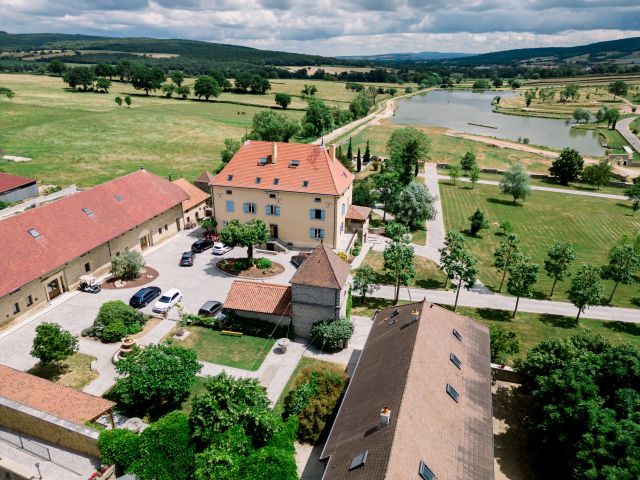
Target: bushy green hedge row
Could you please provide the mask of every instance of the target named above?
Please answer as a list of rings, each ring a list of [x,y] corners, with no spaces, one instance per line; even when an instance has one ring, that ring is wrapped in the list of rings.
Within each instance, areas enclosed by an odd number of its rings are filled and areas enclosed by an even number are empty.
[[[92,327],[84,331],[83,334],[94,336],[103,340],[104,342],[111,343],[119,341],[126,336],[140,332],[147,320],[147,316],[130,306],[119,300],[105,302],[101,307]]]
[[[347,378],[346,373],[338,367],[319,366],[305,368],[296,380],[295,387],[287,396],[284,403],[285,411],[285,416],[298,417],[297,439],[303,442],[314,443],[320,438],[327,421],[331,416],[346,384]]]

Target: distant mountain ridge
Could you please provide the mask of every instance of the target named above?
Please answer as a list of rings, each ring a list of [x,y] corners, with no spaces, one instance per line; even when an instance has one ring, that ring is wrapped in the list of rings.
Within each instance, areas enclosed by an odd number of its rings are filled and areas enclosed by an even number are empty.
[[[350,56],[340,56],[336,58],[351,60],[361,60],[379,62],[415,61],[424,60],[437,60],[458,58],[476,55],[471,53],[449,52],[438,52],[426,51],[424,52],[387,53],[389,54]]]

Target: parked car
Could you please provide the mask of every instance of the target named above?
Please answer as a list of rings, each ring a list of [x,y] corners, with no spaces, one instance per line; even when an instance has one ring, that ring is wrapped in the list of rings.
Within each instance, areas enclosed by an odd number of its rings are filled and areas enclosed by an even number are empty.
[[[215,255],[222,255],[230,251],[232,247],[225,246],[223,243],[219,242],[215,242],[213,245],[212,253]]]
[[[208,249],[213,247],[214,243],[213,241],[207,238],[203,239],[199,239],[194,242],[191,247],[191,251],[195,253],[200,253]]]
[[[291,258],[291,263],[297,268],[299,268],[305,260],[309,257],[309,253],[304,253],[302,254],[296,255]]]
[[[194,262],[195,254],[191,251],[187,252],[183,252],[179,265],[182,266],[193,266]]]
[[[157,313],[163,313],[167,312],[179,302],[182,298],[182,294],[180,290],[176,289],[171,289],[166,291],[155,304],[152,310]]]
[[[141,308],[147,305],[161,294],[161,288],[153,286],[148,286],[150,287],[145,287],[137,291],[131,298],[129,302],[129,305],[135,308]]]
[[[199,316],[211,317],[216,318],[223,309],[223,304],[218,301],[206,301],[200,308],[198,312]]]

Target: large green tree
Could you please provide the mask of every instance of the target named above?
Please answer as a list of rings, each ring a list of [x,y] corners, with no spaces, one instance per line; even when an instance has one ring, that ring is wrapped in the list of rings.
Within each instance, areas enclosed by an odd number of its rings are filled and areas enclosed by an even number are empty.
[[[492,325],[489,327],[490,333],[490,346],[491,362],[503,365],[506,364],[508,355],[514,355],[520,352],[520,345],[515,332],[506,330],[502,326]]]
[[[625,96],[628,91],[628,84],[622,80],[618,80],[611,82],[608,86],[608,90],[614,97],[614,101],[616,98],[616,96]]]
[[[196,374],[201,370],[202,366],[198,361],[195,351],[178,346],[164,344],[152,344],[142,349],[136,348],[128,355],[116,364],[117,380],[111,391],[111,396],[116,399],[120,406],[132,412],[144,411],[148,408],[174,407],[179,406],[189,395],[191,389],[196,381]]]
[[[300,124],[295,120],[288,118],[285,114],[280,114],[270,110],[265,110],[254,115],[252,122],[252,130],[249,135],[250,139],[275,142],[287,142],[300,131]]]
[[[92,86],[96,78],[94,70],[88,67],[74,67],[66,71],[64,75],[64,82],[68,84],[72,88],[82,87],[83,90],[86,91]]]
[[[144,90],[147,96],[151,92],[161,88],[162,83],[165,81],[166,77],[164,71],[158,68],[151,68],[144,66],[135,66],[130,75],[132,86],[137,90]]]
[[[194,87],[194,94],[199,98],[204,97],[208,101],[210,97],[218,97],[222,92],[222,88],[214,78],[210,76],[206,75],[197,78]]]
[[[365,92],[359,92],[356,96],[350,103],[349,107],[355,118],[359,118],[363,117],[367,115],[370,109],[373,104],[371,97]]]
[[[275,103],[283,109],[283,110],[287,108],[290,104],[292,100],[292,98],[290,94],[284,93],[277,93],[275,96]]]
[[[606,185],[609,183],[612,170],[611,162],[606,158],[601,160],[596,164],[587,165],[582,171],[581,177],[582,181],[598,189],[602,186]]]
[[[184,82],[184,73],[179,70],[175,70],[170,73],[170,77],[172,81],[177,87],[181,87],[183,82]]]
[[[474,286],[477,279],[478,271],[475,260],[466,248],[464,240],[461,234],[457,232],[448,232],[445,238],[444,246],[440,251],[440,268],[446,273],[447,278],[456,284],[456,294],[454,306],[454,311],[456,311],[461,288],[464,287],[467,291]]]
[[[383,206],[383,222],[386,221],[386,217],[389,207],[392,207],[402,189],[402,187],[399,181],[398,176],[394,171],[385,171],[373,176],[373,181],[377,191],[378,200]]]
[[[467,174],[469,173],[474,165],[477,165],[477,161],[474,153],[468,150],[464,155],[460,161],[460,165],[464,173]]]
[[[227,224],[220,233],[220,239],[224,245],[231,247],[240,247],[247,248],[247,257],[249,261],[253,261],[254,245],[267,242],[269,238],[269,231],[268,227],[264,221],[260,219],[254,219],[244,224],[235,218]]]
[[[393,209],[397,221],[407,226],[412,230],[424,226],[425,221],[435,219],[437,212],[434,205],[435,200],[424,184],[413,182],[404,187],[398,196]]]
[[[582,172],[584,161],[581,155],[577,150],[569,148],[564,148],[557,159],[553,160],[552,165],[549,169],[550,174],[557,179],[561,185],[568,185],[569,182],[577,180]]]
[[[506,237],[494,251],[494,265],[502,275],[498,291],[501,292],[505,280],[506,274],[512,264],[521,257],[520,243],[520,239],[516,234],[510,233]]]
[[[302,120],[303,129],[306,136],[313,136],[318,137],[323,135],[332,129],[334,124],[333,115],[331,109],[322,101],[312,97],[308,101],[308,105],[307,110]]]
[[[402,231],[398,233],[392,241],[388,243],[383,253],[385,274],[388,280],[395,287],[394,304],[398,304],[400,290],[401,286],[407,286],[410,279],[414,278],[416,274],[414,263],[415,252],[413,247],[410,242],[408,234],[409,230],[405,227]]]
[[[353,288],[355,292],[360,294],[361,300],[363,303],[367,294],[370,294],[379,289],[378,276],[376,272],[368,265],[363,265],[356,269],[353,280]]]
[[[34,357],[39,359],[42,365],[46,365],[64,360],[78,351],[78,339],[68,331],[63,329],[59,324],[55,323],[44,322],[38,325],[35,329],[36,333],[30,354]]]
[[[508,195],[512,196],[514,206],[519,198],[525,200],[530,195],[531,191],[529,184],[529,176],[521,165],[516,163],[504,173],[499,183],[499,187],[502,193]]]
[[[578,323],[581,314],[590,306],[601,304],[604,291],[604,286],[601,275],[601,268],[595,265],[585,264],[579,267],[572,277],[571,285],[567,292],[568,299],[578,308],[578,313],[576,317],[576,323]]]
[[[507,284],[507,292],[516,296],[516,304],[512,316],[515,317],[518,311],[519,301],[521,296],[529,297],[533,294],[532,289],[537,280],[539,269],[539,265],[532,262],[529,257],[521,256],[509,266],[509,278]]]
[[[544,267],[546,272],[549,277],[553,278],[553,283],[549,296],[552,298],[557,282],[563,280],[568,274],[569,268],[576,258],[575,248],[573,246],[570,242],[557,242],[548,250],[547,258],[544,262]]]
[[[418,173],[419,165],[425,162],[429,155],[431,148],[431,141],[423,131],[412,127],[404,127],[393,131],[387,143],[387,150],[389,154],[388,164],[393,170],[397,172],[401,182],[405,185],[409,184]]]
[[[640,207],[640,177],[636,177],[633,181],[633,184],[625,190],[625,195],[631,203],[632,215],[635,215],[635,213]]]
[[[620,283],[626,285],[635,283],[635,275],[640,267],[640,255],[635,251],[633,246],[629,244],[615,245],[609,253],[609,263],[603,270],[603,278],[614,281],[614,286],[607,302],[611,302],[617,288]]]

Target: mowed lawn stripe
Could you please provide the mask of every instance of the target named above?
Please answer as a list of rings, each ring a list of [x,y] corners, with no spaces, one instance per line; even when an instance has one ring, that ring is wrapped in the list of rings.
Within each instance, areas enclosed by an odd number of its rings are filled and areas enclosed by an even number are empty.
[[[535,191],[527,201],[514,206],[510,198],[500,194],[499,187],[487,185],[476,185],[475,189],[463,184],[453,185],[446,181],[441,181],[440,188],[446,230],[465,231],[469,225],[468,217],[478,208],[485,213],[490,224],[490,229],[482,231],[477,238],[466,236],[469,247],[479,263],[481,281],[491,288],[497,289],[501,276],[493,266],[493,252],[503,238],[498,231],[499,222],[509,220],[522,240],[522,250],[540,264],[541,270],[535,289],[537,298],[545,298],[551,288],[552,280],[542,268],[548,250],[555,241],[568,241],[574,244],[578,256],[574,268],[580,263],[606,264],[610,248],[625,234],[631,234],[640,229],[640,216],[632,217],[630,208],[621,201],[551,192]],[[619,285],[612,305],[629,307],[633,296],[640,296],[638,285]],[[554,299],[566,300],[566,291],[570,282],[566,280],[557,284]],[[607,281],[605,293],[607,297],[613,286],[613,282]]]

